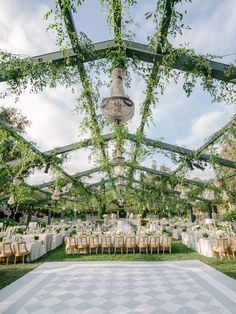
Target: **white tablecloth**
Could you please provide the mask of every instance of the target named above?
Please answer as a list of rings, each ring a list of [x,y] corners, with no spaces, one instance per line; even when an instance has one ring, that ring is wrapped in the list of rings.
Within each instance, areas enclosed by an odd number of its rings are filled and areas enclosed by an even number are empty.
[[[213,257],[212,251],[212,247],[216,245],[216,241],[214,239],[208,238],[200,238],[199,240],[198,253],[207,257]]]
[[[52,249],[52,250],[56,248],[62,244],[62,235],[60,234],[53,234]]]
[[[27,249],[30,250],[31,250],[31,254],[27,256],[27,261],[33,261],[39,258],[40,257],[41,241],[39,240],[35,240],[35,241],[30,243],[26,243]]]
[[[46,252],[48,252],[53,249],[52,248],[53,234],[51,233],[47,233],[49,234],[43,234],[39,235],[39,239],[43,242],[43,245],[46,245]]]
[[[177,229],[173,229],[172,231],[172,235],[174,239],[180,239],[181,234],[181,230]]]

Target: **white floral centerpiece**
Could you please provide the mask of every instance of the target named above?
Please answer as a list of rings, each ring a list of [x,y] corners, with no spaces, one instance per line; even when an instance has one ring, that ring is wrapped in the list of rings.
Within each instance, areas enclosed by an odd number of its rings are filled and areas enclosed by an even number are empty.
[[[200,231],[201,230],[201,226],[199,225],[193,225],[192,230],[195,231]]]
[[[146,237],[147,236],[151,236],[154,235],[154,231],[153,230],[149,228],[150,229],[146,229],[145,232]]]
[[[217,237],[224,238],[222,237],[226,236],[225,231],[223,230],[216,230],[215,234]]]
[[[115,232],[116,237],[117,236],[123,236],[124,235],[122,231],[118,230]]]

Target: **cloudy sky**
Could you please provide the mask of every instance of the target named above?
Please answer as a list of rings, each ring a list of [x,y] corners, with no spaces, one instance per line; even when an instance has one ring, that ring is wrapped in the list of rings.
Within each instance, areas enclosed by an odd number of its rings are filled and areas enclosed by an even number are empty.
[[[180,85],[171,84],[167,87],[165,95],[160,98],[160,102],[153,111],[154,124],[149,126],[145,131],[148,137],[162,140],[166,142],[195,149],[204,143],[205,139],[227,123],[236,111],[235,107],[221,103],[212,103],[210,96],[199,87],[195,89],[191,97],[187,98]],[[82,117],[73,112],[74,106],[74,96],[64,88],[59,86],[54,89],[46,89],[43,93],[35,94],[26,93],[20,97],[19,102],[15,103],[13,96],[1,101],[1,105],[19,107],[32,123],[27,130],[26,138],[34,142],[41,151],[43,151],[75,142],[82,138],[78,128]],[[180,10],[187,9],[188,13],[184,19],[185,24],[189,25],[192,29],[184,31],[182,36],[178,36],[171,41],[177,48],[180,44],[187,43],[198,52],[223,56],[231,54],[220,61],[226,63],[232,62],[236,57],[236,44],[235,40],[236,28],[236,0],[194,0],[192,4],[185,4]],[[52,33],[46,32],[47,24],[43,17],[50,7],[51,0],[1,0],[0,21],[0,49],[24,56],[33,56],[56,51],[55,37]],[[101,8],[98,0],[88,0],[75,17],[75,22],[78,30],[85,32],[93,42],[98,42],[113,38],[106,25],[106,13]],[[129,13],[135,22],[130,29],[137,35],[134,41],[147,44],[147,36],[153,35],[154,27],[151,21],[145,19],[145,12],[153,10],[155,1],[151,0],[139,0],[137,6]],[[133,81],[130,89],[125,91],[136,105],[135,117],[128,124],[130,132],[134,133],[140,121],[139,107],[144,97],[144,82],[133,73]],[[89,149],[72,153],[65,167],[70,174],[91,168],[94,164],[88,160]],[[164,162],[171,167],[175,167],[170,161],[159,154],[155,154],[143,163],[149,166],[154,158],[159,166]],[[35,173],[28,182],[37,183],[48,180],[50,176]],[[198,176],[202,178],[208,178],[212,175],[209,168],[205,172],[193,171],[189,177]],[[94,181],[99,179],[97,174]]]

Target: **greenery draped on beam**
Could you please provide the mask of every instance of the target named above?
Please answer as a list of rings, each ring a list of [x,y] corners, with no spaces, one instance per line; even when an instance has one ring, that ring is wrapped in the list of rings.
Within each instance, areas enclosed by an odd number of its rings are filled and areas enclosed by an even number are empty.
[[[59,164],[62,162],[61,160],[52,156],[46,156],[41,152],[34,146],[29,142],[26,140],[15,130],[2,121],[0,121],[0,128],[4,130],[19,142],[23,144],[23,146],[21,146],[21,150],[23,150],[25,146],[27,149],[34,152],[37,159],[38,157],[41,162],[41,166],[45,163],[51,162],[50,163],[54,169],[55,169],[65,177],[71,182],[75,185],[74,186],[81,190],[87,194],[91,195],[91,192],[84,186],[82,182],[72,177],[66,172],[63,170]],[[30,167],[37,165],[34,160],[31,160],[31,165],[30,163],[26,169],[25,166],[21,169],[24,173],[27,168],[27,171]],[[22,173],[18,173],[14,175],[22,176]]]
[[[92,141],[94,147],[98,148],[101,153],[101,164],[105,171],[107,171],[109,177],[112,182],[111,168],[108,159],[108,158],[105,146],[101,132],[102,129],[99,121],[97,117],[95,102],[99,101],[92,90],[92,85],[89,80],[86,70],[83,63],[83,52],[78,39],[76,30],[74,25],[73,16],[71,11],[72,7],[69,0],[63,0],[65,1],[58,0],[61,10],[61,16],[64,20],[70,40],[73,51],[76,53],[78,71],[80,76],[80,80],[83,88],[82,97],[86,100],[86,104],[84,105],[84,109],[90,118],[90,126]]]
[[[126,189],[126,193],[132,184],[133,175],[137,166],[137,160],[138,154],[141,148],[142,140],[144,136],[144,128],[149,118],[151,109],[151,105],[154,103],[155,99],[154,95],[154,91],[157,86],[159,82],[161,77],[158,73],[159,71],[160,63],[158,59],[155,54],[153,64],[146,88],[146,95],[145,99],[141,108],[141,121],[136,133],[136,141],[133,153],[132,152],[130,164],[131,165],[130,170],[128,174],[128,179]],[[175,0],[166,0],[165,3],[164,13],[161,20],[156,37],[156,52],[158,53],[159,50],[163,51],[165,50],[166,40],[168,34],[168,30],[170,25],[172,12],[174,6],[177,1]]]
[[[233,128],[236,128],[236,115],[234,115],[230,122],[226,124],[226,125],[216,132],[210,136],[208,140],[200,147],[196,150],[195,151],[193,156],[192,157],[186,157],[188,158],[187,161],[191,163],[191,159],[198,159],[199,155],[212,145],[224,135]],[[188,167],[188,163],[186,161],[179,165],[179,167],[172,173],[174,174],[181,170],[181,169],[187,165]]]

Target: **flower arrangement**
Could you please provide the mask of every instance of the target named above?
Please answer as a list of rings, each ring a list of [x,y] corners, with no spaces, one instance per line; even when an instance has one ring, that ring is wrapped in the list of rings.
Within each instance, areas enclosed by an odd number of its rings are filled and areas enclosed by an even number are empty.
[[[124,235],[122,231],[118,230],[115,232],[116,237],[117,236],[123,236]]]
[[[170,236],[171,234],[170,230],[166,228],[163,228],[162,233],[162,235],[165,235]]]
[[[202,235],[203,237],[204,238],[208,238],[209,237],[209,233],[205,231],[205,233],[204,231]]]
[[[77,233],[75,229],[70,229],[69,231],[69,235],[72,236],[76,235],[76,233]]]
[[[201,226],[199,225],[194,225],[193,227],[193,231],[199,231],[201,228]]]
[[[217,230],[215,234],[216,234],[216,236],[221,238],[225,236],[225,231],[223,230]]]
[[[59,227],[58,226],[55,230],[55,231],[58,235],[61,231],[61,228]]]
[[[150,236],[154,235],[154,231],[150,229],[146,229],[145,234],[145,235]]]

